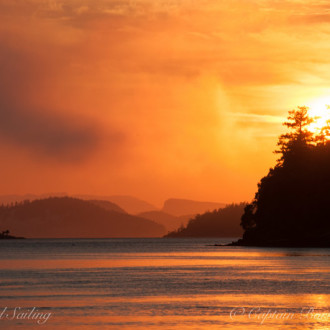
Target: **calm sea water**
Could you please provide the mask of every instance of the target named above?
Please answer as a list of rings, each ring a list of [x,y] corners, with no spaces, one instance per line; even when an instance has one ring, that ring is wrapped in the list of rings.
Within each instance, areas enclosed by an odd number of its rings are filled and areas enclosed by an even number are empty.
[[[211,246],[217,243],[225,243],[232,240],[220,239],[66,239],[46,240],[0,240],[0,327],[6,329],[158,329],[163,330],[208,329],[330,329],[330,249],[295,249],[231,247]]]

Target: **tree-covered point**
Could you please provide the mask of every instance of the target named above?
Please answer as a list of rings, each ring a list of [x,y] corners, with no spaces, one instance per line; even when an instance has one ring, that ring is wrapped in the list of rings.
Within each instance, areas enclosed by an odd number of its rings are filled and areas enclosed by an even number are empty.
[[[258,190],[252,203],[248,204],[241,219],[241,225],[245,231],[242,239],[236,243],[242,245],[277,246],[330,246],[330,125],[329,120],[325,127],[321,128],[316,132],[312,132],[310,128],[315,119],[309,116],[307,107],[300,107],[289,112],[288,121],[283,124],[289,129],[288,133],[281,135],[278,142],[279,149],[275,151],[279,156],[277,163],[258,184]]]
[[[184,237],[240,237],[242,233],[242,229],[240,227],[240,220],[243,213],[246,203],[241,203],[239,204],[233,204],[227,205],[223,208],[216,209],[213,211],[209,211],[202,214],[197,214],[194,218],[190,220],[186,226],[181,226],[178,230],[168,233],[165,237],[175,238]]]

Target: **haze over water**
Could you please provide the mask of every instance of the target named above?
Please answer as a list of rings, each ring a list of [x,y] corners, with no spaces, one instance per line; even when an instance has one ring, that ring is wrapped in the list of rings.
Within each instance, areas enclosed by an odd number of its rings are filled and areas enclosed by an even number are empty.
[[[329,249],[304,249],[225,247],[212,246],[212,244],[229,241],[222,239],[59,239],[55,240],[12,240],[0,241],[0,293],[0,313],[7,307],[0,320],[1,328],[9,329],[13,328],[30,329],[38,328],[55,329],[233,329],[326,329],[330,328],[329,307],[330,298],[329,278]],[[31,312],[43,314],[51,313],[49,319],[29,319],[22,314]],[[38,320],[44,323],[38,326]],[[17,319],[20,311],[21,319]]]

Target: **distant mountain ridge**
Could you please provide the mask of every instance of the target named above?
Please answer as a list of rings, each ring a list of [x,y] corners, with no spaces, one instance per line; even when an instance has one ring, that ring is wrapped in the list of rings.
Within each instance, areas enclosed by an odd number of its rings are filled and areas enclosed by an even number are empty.
[[[108,196],[96,195],[74,195],[72,197],[91,202],[100,207],[108,211],[112,211],[134,215],[153,221],[165,227],[167,231],[172,231],[177,229],[183,225],[187,224],[188,220],[194,218],[198,214],[202,214],[208,211],[212,211],[216,209],[222,208],[226,205],[223,203],[205,202],[175,198],[171,198],[165,201],[163,206],[161,209],[156,207],[152,204],[132,196],[122,195],[112,195]],[[0,195],[0,204],[9,205],[13,205],[28,200],[32,201],[35,200],[53,197],[69,197],[66,193],[49,193],[41,195],[30,194],[20,195]]]
[[[21,194],[23,195],[16,194],[0,195],[0,204],[5,204],[5,205],[17,202],[21,202],[25,200],[31,200],[42,199],[52,197],[72,197],[84,200],[101,200],[111,202],[116,204],[124,211],[130,214],[136,214],[149,211],[157,210],[157,207],[150,203],[135,197],[127,195],[108,195],[110,196],[100,195],[76,194],[71,195],[64,192],[58,192],[56,193],[47,193],[38,195],[36,194]]]
[[[226,203],[207,202],[195,201],[193,200],[172,198],[165,201],[163,206],[162,211],[169,214],[177,216],[181,216],[189,214],[194,214],[203,213],[207,211],[213,211],[213,210],[225,207]]]
[[[53,193],[37,194],[25,194],[19,195],[21,194],[16,194],[0,195],[0,204],[4,204],[5,205],[17,202],[21,202],[26,200],[30,200],[30,201],[38,199],[42,199],[52,197],[63,197],[68,196],[68,194],[64,192],[55,192],[57,193]]]
[[[105,210],[118,212],[119,213],[123,213],[127,214],[128,213],[116,204],[105,200],[96,200],[92,199],[88,201],[100,207],[105,209]]]
[[[143,212],[157,210],[157,207],[150,203],[135,197],[123,195],[114,195],[109,197],[109,201],[110,201],[118,205],[131,214],[137,214]]]
[[[123,237],[160,237],[166,233],[164,226],[150,220],[109,209],[110,204],[105,204],[104,201],[85,201],[80,199],[68,197],[54,197],[45,199],[35,200],[31,202],[27,201],[11,206],[0,206],[0,228],[4,230],[8,229],[16,236],[23,236],[27,238],[90,238]]]
[[[192,215],[193,216],[188,215],[179,217],[171,215],[167,213],[160,211],[151,211],[147,212],[143,212],[138,214],[138,216],[151,220],[152,220],[162,225],[166,228],[167,231],[173,231],[177,229],[183,225],[186,225],[189,219],[195,217]]]
[[[106,200],[110,202],[114,203],[124,210],[128,213],[134,215],[143,212],[152,211],[157,209],[155,206],[150,203],[135,197],[126,195],[114,195],[108,196],[86,195],[75,195],[74,197],[80,198],[86,200],[96,199],[97,200]]]

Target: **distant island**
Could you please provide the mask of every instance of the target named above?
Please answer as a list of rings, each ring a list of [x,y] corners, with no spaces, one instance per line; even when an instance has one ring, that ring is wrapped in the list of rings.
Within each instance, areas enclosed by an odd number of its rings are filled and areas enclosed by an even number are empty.
[[[101,196],[91,195],[68,196],[64,193],[57,193],[53,196],[49,194],[37,195],[30,194],[24,195],[0,195],[0,229],[8,229],[16,234],[22,235],[28,238],[51,237],[161,237],[168,232],[174,231],[186,225],[190,219],[209,210],[226,205],[222,203],[206,202],[174,198],[169,198],[161,209],[156,209],[152,204],[132,196],[120,195]],[[3,238],[10,238],[7,234]]]
[[[0,239],[24,239],[24,237],[15,237],[17,236],[10,235],[10,231],[9,230],[5,230],[5,231],[0,232]]]
[[[279,149],[274,152],[280,155],[275,166],[269,170],[267,176],[263,177],[258,185],[258,190],[253,201],[246,206],[241,220],[241,224],[244,230],[243,238],[231,245],[250,246],[311,247],[330,247],[330,213],[329,209],[330,197],[330,122],[328,121],[325,126],[312,132],[310,126],[314,119],[309,116],[307,107],[299,107],[289,112],[288,121],[283,124],[289,128],[289,132],[280,136],[278,144]]]
[[[176,230],[168,233],[165,237],[170,238],[197,237],[237,237],[241,236],[243,231],[240,226],[240,222],[246,203],[242,203],[238,204],[233,204],[201,214],[199,214],[190,220],[186,226],[182,226]]]
[[[162,237],[166,232],[165,227],[151,220],[128,214],[117,205],[108,201],[91,200],[89,201],[68,197],[52,197],[31,201],[27,200],[0,206],[0,228],[8,228],[18,236],[23,236],[27,238],[93,238],[138,237]],[[5,238],[10,238],[4,234]]]

